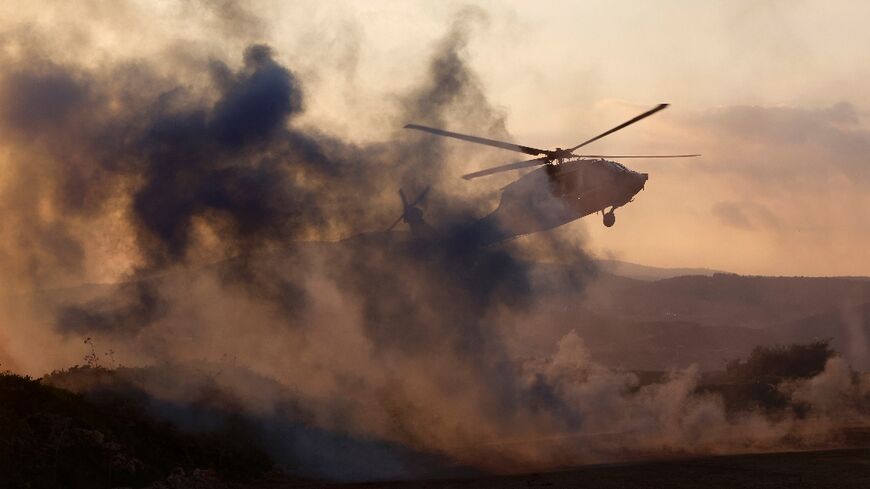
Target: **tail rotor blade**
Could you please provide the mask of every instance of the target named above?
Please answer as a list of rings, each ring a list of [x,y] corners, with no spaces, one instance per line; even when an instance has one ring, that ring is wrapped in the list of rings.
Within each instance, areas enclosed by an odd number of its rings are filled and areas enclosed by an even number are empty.
[[[393,228],[401,222],[404,216],[404,213],[398,217],[386,230],[388,232],[393,230]]]
[[[423,201],[427,195],[429,191],[431,186],[427,186],[414,201],[414,202],[410,204],[410,208],[411,207],[415,206]]]

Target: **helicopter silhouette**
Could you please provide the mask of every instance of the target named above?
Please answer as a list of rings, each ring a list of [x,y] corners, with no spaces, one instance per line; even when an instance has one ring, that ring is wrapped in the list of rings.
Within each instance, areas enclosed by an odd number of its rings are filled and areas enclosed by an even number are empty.
[[[650,175],[631,170],[619,163],[606,158],[673,158],[696,157],[700,154],[646,155],[623,155],[575,154],[576,150],[650,116],[666,108],[670,104],[661,104],[596,136],[567,149],[546,150],[414,124],[406,124],[405,128],[536,156],[534,159],[497,166],[463,175],[467,180],[507,171],[539,167],[503,188],[499,205],[493,212],[479,221],[481,228],[498,229],[498,233],[489,233],[489,242],[547,230],[597,212],[602,212],[604,225],[609,228],[615,224],[615,210],[633,201],[634,196],[643,189]],[[403,219],[413,227],[422,223],[422,211],[414,206],[428,193],[428,187],[410,207],[402,194],[404,212],[390,229]]]

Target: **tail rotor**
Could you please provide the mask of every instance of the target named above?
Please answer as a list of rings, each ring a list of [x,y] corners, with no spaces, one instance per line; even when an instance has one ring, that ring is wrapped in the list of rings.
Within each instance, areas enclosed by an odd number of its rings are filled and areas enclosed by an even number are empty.
[[[390,231],[396,226],[403,221],[411,226],[412,230],[420,225],[424,224],[423,216],[423,212],[417,205],[422,203],[428,194],[431,186],[427,186],[410,204],[402,188],[398,192],[402,203],[403,209],[401,215],[386,230]]]

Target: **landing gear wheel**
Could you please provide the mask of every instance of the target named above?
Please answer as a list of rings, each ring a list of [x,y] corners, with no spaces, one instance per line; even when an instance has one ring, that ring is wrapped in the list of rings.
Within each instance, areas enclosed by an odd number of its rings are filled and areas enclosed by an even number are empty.
[[[612,210],[611,212],[605,213],[603,216],[603,222],[604,226],[608,227],[608,228],[613,226],[615,222],[615,215]]]

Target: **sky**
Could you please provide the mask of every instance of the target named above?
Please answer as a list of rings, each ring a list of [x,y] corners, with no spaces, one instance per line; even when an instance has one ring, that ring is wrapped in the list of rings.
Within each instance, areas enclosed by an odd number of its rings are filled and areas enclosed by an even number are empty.
[[[606,229],[594,215],[560,228],[559,235],[580,237],[594,255],[663,267],[705,267],[745,274],[786,275],[870,275],[870,255],[864,243],[870,240],[870,169],[865,158],[870,148],[866,102],[870,88],[870,37],[864,24],[870,12],[867,2],[693,1],[632,2],[622,1],[559,2],[421,1],[314,2],[138,1],[120,2],[4,2],[0,9],[3,50],[13,55],[23,39],[35,39],[57,59],[92,68],[146,61],[169,74],[181,71],[193,86],[206,78],[207,67],[189,61],[197,57],[217,57],[239,65],[246,45],[262,41],[273,48],[276,60],[292,68],[306,90],[305,112],[293,122],[357,143],[385,140],[396,135],[395,106],[427,69],[428,60],[457,15],[467,20],[469,38],[461,53],[493,107],[503,118],[505,134],[491,127],[459,127],[466,132],[507,137],[524,145],[547,147],[573,145],[659,103],[671,103],[670,109],[589,147],[601,153],[702,153],[694,160],[625,160],[629,167],[651,174],[645,191],[618,212],[616,226]],[[519,174],[492,176],[486,182],[444,181],[434,190],[454,198],[487,196],[490,210],[497,204],[497,190]],[[456,149],[444,162],[450,175],[514,160],[511,153],[464,147]],[[94,273],[95,280],[108,280],[124,265]]]

